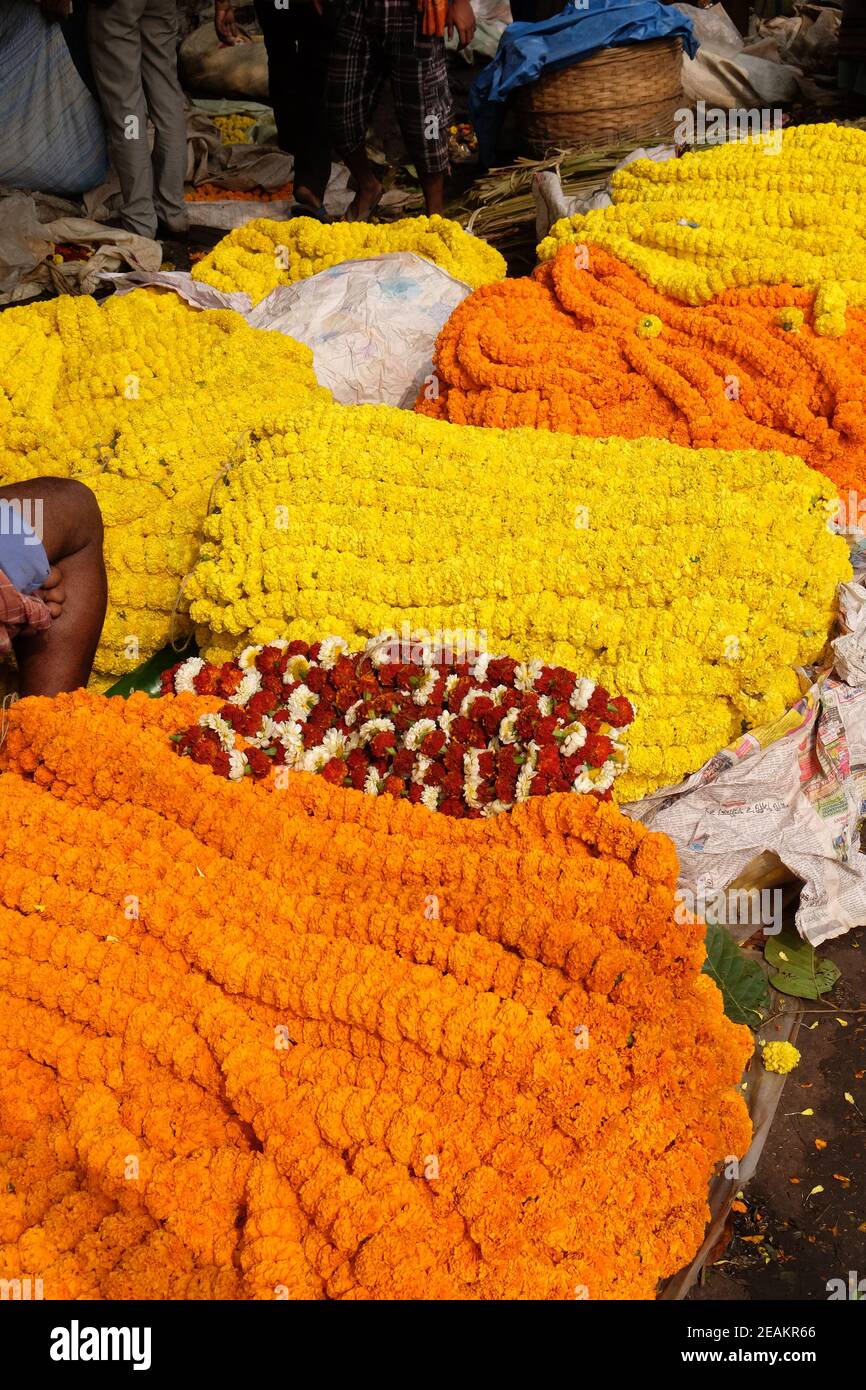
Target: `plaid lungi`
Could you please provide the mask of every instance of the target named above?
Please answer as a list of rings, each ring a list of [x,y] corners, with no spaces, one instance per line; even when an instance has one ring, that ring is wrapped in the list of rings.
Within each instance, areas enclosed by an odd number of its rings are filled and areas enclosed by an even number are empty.
[[[10,651],[12,642],[17,636],[29,635],[47,629],[51,624],[51,613],[39,597],[21,594],[10,581],[4,572],[0,569],[0,657],[6,656]]]
[[[343,0],[332,48],[328,74],[328,106],[333,146],[341,158],[362,145],[384,79],[389,77],[398,119],[410,158],[420,173],[439,174],[448,170],[448,128],[451,106],[443,37],[423,36],[416,0]]]

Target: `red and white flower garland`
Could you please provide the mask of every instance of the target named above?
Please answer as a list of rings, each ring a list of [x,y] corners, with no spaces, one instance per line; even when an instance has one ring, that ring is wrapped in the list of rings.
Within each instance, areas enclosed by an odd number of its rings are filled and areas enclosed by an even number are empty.
[[[275,766],[319,773],[329,781],[366,792],[403,797],[455,816],[490,816],[532,796],[571,791],[608,797],[614,780],[628,765],[622,736],[635,715],[630,702],[563,668],[483,654],[470,661],[444,661],[442,651],[430,645],[417,649],[420,660],[396,662],[386,636],[369,642],[362,652],[350,653],[343,638],[329,637],[310,646],[298,640],[247,648],[236,661],[214,667],[196,656],[164,674],[164,693],[189,691],[223,697],[227,703],[176,738],[178,751],[230,778],[267,777]]]

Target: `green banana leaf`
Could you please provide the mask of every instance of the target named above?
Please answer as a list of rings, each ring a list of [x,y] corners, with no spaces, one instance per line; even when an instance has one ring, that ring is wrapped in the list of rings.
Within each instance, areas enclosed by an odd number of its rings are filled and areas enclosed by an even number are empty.
[[[179,662],[198,655],[198,648],[193,638],[181,651],[169,644],[154,654],[149,660],[122,677],[104,693],[108,696],[118,696],[125,698],[137,691],[142,691],[154,698],[160,694],[160,680],[163,672]]]
[[[726,928],[718,924],[708,924],[706,932],[707,958],[702,969],[716,982],[723,996],[725,1015],[734,1022],[754,1028],[758,1027],[770,1005],[770,997],[765,975],[760,965],[743,952]]]

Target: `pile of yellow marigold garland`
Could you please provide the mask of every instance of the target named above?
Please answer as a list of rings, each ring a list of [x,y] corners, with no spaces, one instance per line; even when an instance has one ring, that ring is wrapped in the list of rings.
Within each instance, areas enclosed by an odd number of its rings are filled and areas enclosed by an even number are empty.
[[[197,565],[186,588],[204,656],[217,664],[247,645],[280,639],[314,641],[327,631],[357,646],[383,631],[455,634],[470,648],[563,665],[627,697],[635,708],[629,770],[616,784],[617,799],[628,800],[680,779],[740,734],[744,726],[778,715],[800,695],[794,667],[818,659],[833,621],[836,585],[851,575],[847,545],[826,524],[832,485],[798,459],[777,453],[695,451],[655,441],[588,440],[550,433],[482,430],[443,423],[388,407],[340,407],[324,405],[260,424],[255,442],[217,490]]]
[[[473,288],[505,277],[507,267],[501,254],[486,242],[466,232],[458,223],[437,215],[406,218],[388,224],[346,223],[323,224],[313,218],[296,218],[289,221],[254,220],[230,232],[193,270],[193,277],[226,292],[244,291],[257,303],[279,285],[291,284],[343,262],[394,252],[412,252],[434,263]]]
[[[0,1278],[41,1278],[45,1298],[653,1298],[658,1282],[690,1261],[705,1231],[708,1181],[717,1163],[746,1149],[751,1127],[736,1085],[753,1046],[750,1034],[723,1017],[721,995],[702,969],[704,928],[675,912],[676,859],[671,843],[592,798],[552,795],[491,821],[456,821],[389,798],[373,799],[294,773],[283,791],[227,782],[171,752],[166,737],[203,707],[194,697],[124,702],[80,694],[15,706],[0,775]]]
[[[817,333],[836,338],[845,330],[845,308],[866,306],[866,211],[863,200],[863,170],[866,157],[866,131],[829,124],[794,127],[764,138],[698,151],[664,162],[636,161],[611,178],[612,207],[560,220],[537,248],[541,261],[552,258],[563,242],[597,244],[629,265],[657,289],[692,304],[703,303],[729,288],[787,283],[818,290],[814,320]]]
[[[435,361],[438,391],[423,386],[415,409],[457,423],[503,427],[528,426],[596,436],[656,437],[696,447],[780,449],[800,456],[833,479],[839,489],[866,492],[866,314],[849,310],[847,334],[836,342],[816,334],[811,315],[814,293],[786,285],[729,291],[704,306],[690,307],[652,289],[629,267],[596,246],[578,260],[573,247],[564,246],[529,279],[511,279],[479,289],[456,308],[438,336]]]
[[[190,630],[180,600],[181,581],[194,563],[212,486],[263,412],[314,394],[330,399],[316,383],[309,348],[281,334],[254,330],[232,311],[194,312],[174,294],[144,290],[113,299],[102,309],[89,297],[62,297],[47,303],[9,310],[0,317],[0,484],[50,474],[81,479],[95,491],[105,519],[110,604],[95,667],[103,682],[137,666],[175,634]]]

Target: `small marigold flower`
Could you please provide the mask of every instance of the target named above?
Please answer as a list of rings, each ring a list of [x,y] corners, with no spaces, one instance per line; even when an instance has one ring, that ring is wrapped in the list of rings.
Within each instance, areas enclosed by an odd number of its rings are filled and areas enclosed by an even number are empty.
[[[663,326],[662,321],[656,316],[651,314],[644,316],[638,320],[635,331],[638,337],[643,339],[654,338],[661,334]]]
[[[762,1048],[762,1060],[764,1068],[768,1071],[780,1074],[787,1074],[799,1064],[801,1053],[792,1043],[785,1041],[775,1041],[767,1044]]]

